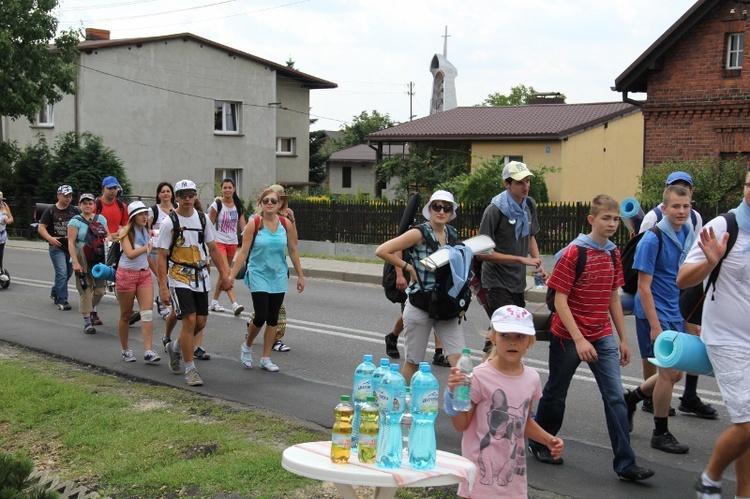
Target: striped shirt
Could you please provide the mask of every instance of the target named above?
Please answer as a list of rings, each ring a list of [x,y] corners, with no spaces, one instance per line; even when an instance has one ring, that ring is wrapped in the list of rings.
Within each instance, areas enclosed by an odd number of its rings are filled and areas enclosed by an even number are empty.
[[[583,272],[576,282],[575,277],[579,246],[571,245],[565,251],[553,270],[547,284],[551,288],[568,296],[568,304],[581,334],[589,341],[594,341],[613,333],[609,313],[609,302],[612,292],[624,283],[621,259],[619,250],[615,250],[615,261],[614,266],[610,251],[587,249],[586,265]],[[551,333],[566,340],[572,338],[557,314],[555,314],[551,326]]]

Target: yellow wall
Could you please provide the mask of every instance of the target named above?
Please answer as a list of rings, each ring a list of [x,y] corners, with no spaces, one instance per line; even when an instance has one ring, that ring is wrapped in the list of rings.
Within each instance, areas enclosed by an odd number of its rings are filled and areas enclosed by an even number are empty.
[[[560,171],[556,173],[547,173],[545,177],[551,202],[566,202],[589,201],[597,194],[609,194],[619,201],[635,194],[638,188],[638,176],[642,174],[643,156],[643,115],[638,112],[593,128],[574,135],[563,141],[472,142],[472,168],[496,155],[507,156],[521,156],[532,171],[542,166],[559,167]]]

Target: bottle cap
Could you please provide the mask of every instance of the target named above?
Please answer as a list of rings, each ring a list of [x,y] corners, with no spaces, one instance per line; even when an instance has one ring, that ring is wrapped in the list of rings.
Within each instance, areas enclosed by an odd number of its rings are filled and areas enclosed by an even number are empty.
[[[342,402],[346,402],[350,401],[350,396],[348,395],[341,395],[340,399]]]
[[[380,361],[380,366],[382,367],[386,367],[390,365],[390,359],[388,358],[381,358]]]
[[[368,396],[367,395],[366,400],[368,403],[370,402],[374,403],[376,399],[374,396]]]
[[[364,354],[363,359],[366,362],[372,362],[373,356],[372,358],[372,354]]]
[[[470,355],[471,351],[469,348],[465,348],[463,349],[462,350],[462,354],[466,355]]]

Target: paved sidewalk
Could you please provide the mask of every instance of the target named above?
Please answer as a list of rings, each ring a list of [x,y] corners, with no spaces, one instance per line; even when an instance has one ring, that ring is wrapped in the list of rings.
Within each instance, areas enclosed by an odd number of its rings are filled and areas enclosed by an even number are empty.
[[[374,284],[380,285],[382,278],[382,271],[383,265],[378,263],[364,263],[309,257],[301,257],[301,263],[306,277],[313,278],[321,278],[348,282]],[[42,241],[10,240],[5,245],[9,248],[28,250],[47,251],[48,243]],[[533,278],[529,276],[527,280],[527,301],[531,303],[544,303],[546,290],[538,290],[534,288]],[[545,256],[546,271],[551,271],[552,265],[547,263]],[[529,310],[534,310],[538,307],[528,305]],[[290,262],[290,271],[295,274]]]

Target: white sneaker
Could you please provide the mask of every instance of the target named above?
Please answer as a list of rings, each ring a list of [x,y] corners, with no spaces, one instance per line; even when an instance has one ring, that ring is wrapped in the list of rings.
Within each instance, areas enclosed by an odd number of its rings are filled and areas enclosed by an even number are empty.
[[[133,362],[137,361],[133,354],[132,350],[128,349],[129,350],[123,350],[122,353],[122,357],[123,361],[128,362]]]
[[[154,363],[158,362],[162,359],[161,358],[157,353],[156,351],[152,350],[147,350],[144,354],[144,361],[147,363]]]
[[[3,282],[7,282],[9,281],[9,277],[4,273],[0,273],[0,281]],[[243,307],[242,307],[243,309],[245,308]],[[236,313],[235,315],[237,315]]]
[[[253,367],[252,352],[252,348],[247,346],[243,343],[241,346],[241,356],[240,358],[245,368],[250,369]]]
[[[261,359],[260,365],[261,369],[271,372],[277,372],[279,371],[279,367],[275,364],[270,359]]]
[[[237,303],[232,304],[232,311],[235,316],[239,316],[244,310],[244,306]]]
[[[212,302],[209,308],[210,311],[219,312],[224,312],[227,310],[217,302]]]

